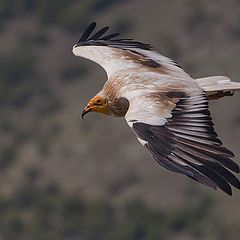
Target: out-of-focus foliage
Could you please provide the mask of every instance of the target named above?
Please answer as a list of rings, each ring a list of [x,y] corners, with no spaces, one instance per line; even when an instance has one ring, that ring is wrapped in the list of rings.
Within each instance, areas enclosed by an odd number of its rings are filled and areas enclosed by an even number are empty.
[[[111,31],[119,31],[124,36],[149,43],[166,55],[171,57],[190,73],[199,77],[212,74],[228,75],[236,81],[240,79],[239,70],[239,2],[234,0],[224,1],[192,0],[131,1],[107,0],[0,0],[0,172],[0,239],[39,240],[65,239],[70,240],[111,240],[212,239],[238,239],[240,234],[237,193],[235,191],[232,200],[206,188],[201,188],[195,183],[186,182],[174,174],[167,173],[151,161],[151,157],[144,153],[127,127],[120,121],[97,116],[91,116],[81,123],[79,105],[83,106],[101,87],[106,77],[101,69],[94,64],[73,56],[70,49],[77,41],[82,29],[91,21],[111,26]],[[233,109],[239,107],[239,97],[235,96],[216,104],[214,121],[219,125],[218,129],[228,146],[235,146],[235,154],[239,157],[239,113]]]
[[[53,24],[51,25],[57,24],[69,30],[75,31],[85,24],[87,19],[92,15],[100,12],[117,2],[121,2],[122,0],[65,0],[24,0],[20,1],[16,0],[9,1],[5,0],[0,0],[0,20],[4,21],[17,15],[28,15],[38,17],[44,25]]]
[[[89,240],[93,239],[104,240],[116,240],[120,239],[131,240],[137,240],[141,239],[150,240],[156,240],[169,238],[174,235],[188,233],[196,239],[200,236],[205,237],[208,232],[202,226],[208,225],[215,226],[213,217],[211,217],[211,209],[213,202],[209,197],[202,195],[196,203],[187,205],[183,208],[179,209],[174,209],[167,212],[150,209],[140,200],[133,200],[126,203],[121,215],[119,216],[118,210],[113,207],[111,202],[103,201],[92,201],[88,202],[77,195],[64,195],[55,184],[51,183],[46,186],[40,186],[39,173],[36,169],[30,169],[27,172],[21,186],[13,196],[9,197],[0,196],[0,211],[1,215],[0,222],[0,236],[6,239],[17,239],[21,240],[30,239],[40,240],[45,239],[84,239]],[[221,235],[220,231],[215,237]],[[30,180],[31,184],[28,184]]]
[[[26,102],[32,94],[32,91],[29,91],[33,82],[32,80],[35,76],[35,67],[34,58],[31,54],[30,50],[24,45],[22,46],[18,46],[8,55],[2,55],[0,59],[0,66],[1,64],[0,73],[1,84],[0,93],[0,104],[7,103],[5,102],[12,103],[18,105],[18,107]]]

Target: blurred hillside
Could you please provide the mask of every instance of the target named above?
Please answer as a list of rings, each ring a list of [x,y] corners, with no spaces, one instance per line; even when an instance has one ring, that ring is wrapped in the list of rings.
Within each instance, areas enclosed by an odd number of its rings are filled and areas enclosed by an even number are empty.
[[[138,142],[123,119],[110,118],[99,114],[89,114],[84,122],[80,118],[81,111],[87,102],[102,86],[106,79],[104,71],[94,63],[73,56],[71,49],[78,39],[83,29],[93,20],[100,26],[110,26],[124,35],[151,44],[160,52],[172,58],[195,78],[212,75],[227,75],[235,81],[240,81],[240,29],[239,24],[240,2],[236,0],[179,0],[146,0],[121,1],[113,0],[47,0],[0,0],[0,134],[0,239],[39,240],[55,239],[114,240],[123,239],[130,240],[181,239],[239,239],[240,229],[240,212],[239,208],[240,192],[234,191],[231,198],[218,191],[213,191],[182,176],[176,175],[161,168]],[[235,153],[236,161],[240,162],[240,127],[240,94],[211,103],[211,108],[216,130],[225,145]]]

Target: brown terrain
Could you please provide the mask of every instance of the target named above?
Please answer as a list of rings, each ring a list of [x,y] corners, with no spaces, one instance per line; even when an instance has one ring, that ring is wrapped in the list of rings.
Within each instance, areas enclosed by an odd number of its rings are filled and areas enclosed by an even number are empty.
[[[103,69],[91,62],[74,56],[71,51],[73,45],[77,42],[81,32],[88,23],[95,20],[100,28],[106,25],[128,37],[153,45],[156,50],[174,59],[187,72],[194,78],[215,75],[225,75],[236,81],[240,81],[240,28],[239,24],[240,2],[236,0],[223,1],[189,0],[178,1],[156,0],[132,0],[130,1],[113,1],[102,8],[89,11],[88,0],[81,3],[72,0],[74,6],[66,8],[66,18],[64,14],[64,4],[61,5],[63,14],[55,19],[44,19],[39,3],[35,9],[25,13],[20,4],[16,6],[16,11],[1,24],[0,37],[1,41],[0,58],[2,69],[0,73],[0,147],[0,195],[4,199],[14,199],[19,191],[25,187],[36,183],[41,192],[50,185],[56,186],[61,195],[78,197],[88,203],[104,201],[112,206],[120,216],[128,203],[132,201],[139,201],[150,211],[167,213],[184,209],[190,209],[190,213],[202,201],[208,212],[201,221],[201,208],[196,218],[189,218],[196,230],[181,229],[167,232],[162,239],[239,239],[240,230],[240,192],[234,189],[232,198],[222,192],[209,189],[187,178],[165,170],[154,161],[150,155],[138,142],[123,118],[113,118],[98,114],[89,114],[83,122],[80,117],[81,110],[92,96],[100,90],[106,79]],[[212,101],[210,105],[216,131],[226,147],[235,152],[236,160],[240,165],[240,107],[240,92],[231,97],[226,97],[220,100]],[[105,238],[72,237],[67,238],[53,234],[46,237],[33,239],[101,239]],[[160,239],[140,234],[141,237],[122,235],[126,238],[110,237],[105,239]],[[0,239],[17,239],[15,235],[0,228]],[[13,204],[8,210],[20,218],[27,218],[26,213],[16,211]],[[31,239],[31,234],[24,228],[20,239]],[[42,1],[46,12],[48,1]],[[4,5],[4,1],[0,1],[0,13]],[[71,30],[71,20],[76,24]],[[29,220],[24,220],[22,224],[27,224]],[[2,210],[0,197],[0,215]]]

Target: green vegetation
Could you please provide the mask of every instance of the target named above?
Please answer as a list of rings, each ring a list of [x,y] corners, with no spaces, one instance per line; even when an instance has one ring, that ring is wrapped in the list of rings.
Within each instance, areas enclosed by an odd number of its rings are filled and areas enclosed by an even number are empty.
[[[218,222],[211,214],[211,210],[213,203],[212,199],[207,196],[200,197],[194,204],[190,203],[181,208],[173,209],[167,212],[160,210],[154,210],[147,207],[144,203],[139,200],[132,200],[126,204],[124,209],[120,217],[118,210],[114,208],[110,202],[100,201],[89,202],[76,195],[64,195],[55,184],[49,184],[46,186],[39,185],[41,177],[36,169],[31,169],[27,172],[26,177],[18,191],[11,197],[0,196],[0,232],[4,239],[33,239],[37,240],[48,239],[79,239],[90,240],[94,239],[103,240],[137,240],[141,239],[148,240],[154,240],[169,239],[174,236],[183,235],[191,237],[194,239],[207,239],[209,228],[216,228],[215,235],[211,235],[211,239],[220,239],[220,235],[231,240],[232,234],[223,230]],[[30,180],[31,184],[27,184]],[[224,229],[228,229],[227,225]]]
[[[61,80],[66,84],[72,83],[78,80],[80,79],[78,78],[83,78],[87,75],[88,71],[88,65],[83,63],[80,65],[77,61],[76,63],[68,64],[66,64],[66,68],[62,71],[61,76]]]
[[[67,30],[75,31],[79,31],[80,27],[88,21],[89,17],[94,14],[98,13],[104,10],[108,7],[123,0],[65,0],[24,0],[20,1],[14,0],[10,2],[6,0],[0,0],[0,19],[2,24],[13,17],[17,15],[31,15],[38,18],[43,25],[47,25],[52,24],[58,25],[62,27],[66,27]]]
[[[239,38],[240,34],[237,7],[229,0],[230,7],[206,1],[185,0],[179,6],[183,8],[175,9],[172,2],[165,1],[167,8],[159,0],[144,6],[141,0],[135,10],[130,14],[118,4],[124,0],[0,0],[0,34],[2,46],[0,52],[0,169],[1,173],[0,194],[0,239],[39,240],[65,239],[70,240],[150,240],[173,239],[238,239],[240,234],[237,212],[238,206],[237,191],[229,202],[222,193],[213,198],[205,195],[198,189],[193,192],[184,192],[176,206],[174,204],[167,208],[152,208],[144,203],[145,195],[154,203],[166,201],[164,189],[156,189],[163,194],[160,199],[154,199],[154,194],[143,183],[148,175],[140,161],[142,157],[128,140],[122,128],[118,127],[116,118],[106,125],[103,118],[99,118],[96,123],[93,116],[88,122],[80,123],[79,104],[96,92],[104,79],[97,76],[95,66],[72,56],[71,47],[77,41],[82,29],[91,21],[109,21],[112,31],[120,31],[124,38],[130,30],[137,31],[138,36],[144,36],[149,43],[159,40],[155,47],[174,59],[190,72],[199,71],[204,74],[218,74],[227,75],[223,62],[228,63],[227,70],[230,76],[235,71],[234,81],[239,79],[238,62]],[[113,134],[115,149],[120,149],[119,173],[111,158],[117,157],[109,141],[99,141],[106,128],[106,135]],[[180,185],[171,174],[172,180],[167,187],[172,187],[172,194]],[[235,116],[239,101],[232,98],[231,108],[233,112],[229,116]],[[93,177],[95,168],[99,168],[99,172],[106,175],[103,182],[97,183],[101,176]],[[230,124],[226,140],[238,137]],[[105,199],[99,199],[96,195],[101,188],[108,193]],[[161,176],[146,181],[168,181],[170,175]],[[130,199],[136,192],[135,186],[139,186],[142,190],[137,199]],[[71,185],[73,179],[80,188],[76,195]],[[85,191],[97,197],[90,202],[84,195]],[[37,167],[24,172],[23,168],[37,164]],[[69,164],[65,174],[61,175],[64,164]],[[133,155],[138,161],[126,164]],[[134,169],[123,169],[135,164],[139,165]],[[117,5],[112,13],[108,15],[112,5]],[[101,149],[106,159],[99,159]],[[165,9],[173,11],[171,15],[164,13]],[[221,106],[221,119],[226,108]],[[92,74],[89,82],[82,80],[90,78],[87,74]],[[149,11],[156,12],[150,18]],[[52,176],[57,183],[51,183]],[[129,199],[125,204],[121,199]],[[6,188],[9,195],[4,195]],[[227,141],[228,146],[234,143]],[[129,7],[130,1],[124,7]],[[115,201],[119,196],[120,202]],[[236,127],[240,121],[236,121]],[[237,138],[232,141],[238,142]],[[182,14],[182,18],[177,17]]]
[[[39,27],[36,30],[36,32],[30,33],[25,33],[21,36],[20,37],[19,42],[24,43],[25,46],[32,47],[40,46],[45,47],[49,44],[50,41],[46,30],[42,27],[43,28]]]
[[[11,164],[14,159],[16,154],[15,153],[15,146],[7,145],[9,146],[2,147],[0,154],[0,169],[6,168],[7,167]]]
[[[0,69],[0,104],[10,104],[19,107],[24,105],[32,95],[34,93],[30,89],[34,83],[32,80],[36,73],[35,68],[35,59],[30,50],[27,46],[19,45],[9,53],[1,56],[0,61],[1,68]]]
[[[139,200],[132,200],[126,204],[122,214],[119,216],[117,211],[110,202],[100,201],[89,202],[78,196],[74,195],[64,195],[55,184],[49,184],[45,186],[40,185],[41,177],[38,170],[34,169],[29,169],[26,174],[25,179],[18,190],[13,196],[9,197],[0,196],[0,212],[1,216],[0,221],[0,232],[4,239],[33,239],[37,240],[48,239],[84,239],[89,240],[93,239],[104,240],[116,240],[120,239],[129,240],[137,240],[141,239],[148,240],[153,240],[166,239],[176,234],[183,233],[190,235],[196,239],[200,236],[205,236],[204,226],[208,224],[213,225],[211,214],[212,201],[208,196],[203,196],[194,204],[189,204],[180,209],[174,209],[168,212],[149,209],[144,203]]]

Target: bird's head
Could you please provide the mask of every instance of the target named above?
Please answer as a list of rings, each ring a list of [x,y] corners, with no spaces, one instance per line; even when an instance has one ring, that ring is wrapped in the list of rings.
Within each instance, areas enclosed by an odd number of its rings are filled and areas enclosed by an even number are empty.
[[[103,113],[108,115],[109,113],[108,100],[103,98],[104,97],[96,96],[89,101],[87,105],[84,109],[82,113],[82,119],[84,118],[84,114],[85,115],[89,112],[96,112]]]
[[[129,107],[129,103],[127,99],[122,97],[121,98],[117,98],[113,100],[109,100],[108,97],[100,94],[98,95],[97,95],[90,100],[87,105],[82,112],[82,118],[89,112],[94,112],[103,113],[107,115],[118,117],[124,117]]]

